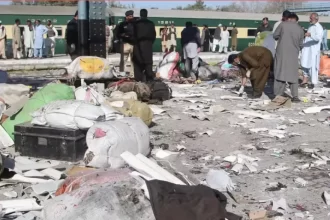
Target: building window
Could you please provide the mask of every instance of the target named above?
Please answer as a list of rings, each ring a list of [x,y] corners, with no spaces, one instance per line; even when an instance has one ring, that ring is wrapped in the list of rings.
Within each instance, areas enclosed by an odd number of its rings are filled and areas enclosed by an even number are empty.
[[[63,32],[62,27],[55,27],[55,29],[56,29],[58,33],[58,37],[63,37]]]
[[[256,29],[248,29],[248,37],[255,37]]]

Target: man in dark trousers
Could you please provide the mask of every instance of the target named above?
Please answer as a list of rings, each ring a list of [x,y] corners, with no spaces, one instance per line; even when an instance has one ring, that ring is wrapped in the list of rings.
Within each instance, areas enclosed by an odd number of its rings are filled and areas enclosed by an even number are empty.
[[[78,12],[77,10],[72,20],[67,24],[66,35],[65,37],[67,42],[67,52],[70,56],[72,61],[78,57],[78,22],[77,24],[78,16]]]
[[[121,22],[118,26],[118,30],[116,31],[117,37],[120,41],[121,45],[120,46],[120,50],[121,55],[120,62],[120,71],[130,72],[130,77],[134,77],[133,72],[134,74],[134,63],[132,59],[133,55],[133,46],[135,42],[134,35],[134,11],[130,10],[125,13],[125,21]],[[130,68],[128,69],[127,67],[129,60],[130,58]]]
[[[253,90],[253,98],[259,98],[261,97],[268,79],[269,74],[272,66],[273,60],[273,56],[270,50],[262,46],[250,46],[238,54],[231,54],[228,58],[228,63],[238,66],[242,74],[242,82],[241,87],[239,92],[241,95],[244,91],[244,88],[248,77],[250,79]]]
[[[203,29],[201,39],[202,48],[201,51],[204,52],[209,52],[210,42],[210,32],[207,25],[203,25]]]
[[[147,81],[151,81],[154,79],[155,75],[152,68],[153,66],[153,44],[156,38],[156,33],[155,26],[153,22],[147,19],[148,11],[145,9],[141,9],[140,14],[140,19],[134,23],[135,37],[136,44],[134,45],[133,54],[134,70],[134,74],[135,80],[143,82]]]

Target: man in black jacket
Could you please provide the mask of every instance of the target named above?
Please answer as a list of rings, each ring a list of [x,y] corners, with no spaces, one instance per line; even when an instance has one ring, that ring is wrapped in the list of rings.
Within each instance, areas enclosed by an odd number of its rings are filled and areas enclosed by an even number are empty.
[[[76,11],[76,12],[73,19],[67,24],[66,35],[65,37],[67,42],[67,52],[70,56],[72,61],[78,57],[78,25],[77,21],[78,19],[78,11]]]
[[[125,17],[126,15],[125,21],[124,21],[119,24],[118,29],[116,32],[117,36],[117,39],[119,39],[121,43],[120,47],[121,51],[120,50],[121,55],[120,66],[120,71],[130,72],[130,77],[133,77],[133,74],[134,64],[132,59],[133,55],[133,46],[135,42],[134,35],[134,11],[130,10],[125,13]],[[130,58],[131,60],[131,66],[130,70],[126,69],[126,65],[128,64],[128,59]]]
[[[153,80],[155,76],[152,69],[153,65],[153,44],[156,38],[156,33],[155,26],[153,22],[147,19],[148,10],[144,9],[141,9],[140,14],[140,19],[136,21],[134,25],[134,29],[136,44],[134,45],[133,54],[134,70],[135,80],[144,82]]]

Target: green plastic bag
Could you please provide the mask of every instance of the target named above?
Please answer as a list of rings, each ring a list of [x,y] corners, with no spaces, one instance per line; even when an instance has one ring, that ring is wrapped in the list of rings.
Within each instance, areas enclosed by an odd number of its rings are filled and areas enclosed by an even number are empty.
[[[14,140],[14,126],[20,124],[28,122],[32,120],[31,114],[35,111],[49,103],[54,101],[61,100],[70,100],[75,99],[75,95],[73,89],[67,85],[64,84],[50,83],[35,93],[24,106],[21,111],[6,120],[2,125],[11,138]]]

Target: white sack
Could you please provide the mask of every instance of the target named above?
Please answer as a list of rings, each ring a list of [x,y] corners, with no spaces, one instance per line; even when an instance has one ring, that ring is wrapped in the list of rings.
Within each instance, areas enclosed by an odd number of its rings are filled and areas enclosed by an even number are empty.
[[[22,98],[22,96],[28,96],[30,91],[30,87],[26,86],[22,84],[8,84],[0,83],[0,98],[2,98],[5,102],[6,104],[11,105],[21,100]]]
[[[88,148],[85,154],[84,161],[86,165],[99,168],[118,168],[124,166],[124,161],[120,156],[123,152],[128,151],[135,155],[135,154],[139,153],[146,155],[150,153],[149,139],[150,141],[149,133],[149,129],[140,118],[129,117],[118,120],[98,123],[97,123],[88,130],[86,137],[86,141]],[[104,134],[102,137],[97,137],[97,130]]]
[[[178,52],[172,52],[168,54],[164,57],[164,58],[160,63],[157,71],[162,79],[170,80],[172,76],[174,70],[179,60],[180,56]]]
[[[93,104],[96,105],[103,103],[105,101],[105,97],[94,89],[94,88],[89,86],[85,87],[81,86],[82,87],[78,87],[75,91],[75,94],[76,100],[85,101]]]
[[[114,76],[110,67],[110,61],[104,58],[89,56],[83,56],[76,58],[70,65],[66,67],[67,72],[70,78],[76,78],[78,77],[82,79],[110,79],[114,77]]]
[[[92,104],[82,101],[74,100],[67,100],[65,101],[55,101],[41,108],[32,114],[32,119],[31,123],[35,125],[41,125],[48,126],[56,128],[81,129],[87,129],[94,125],[97,122],[112,120],[123,118],[123,115],[117,111],[109,107],[101,105],[102,106],[96,106]]]

